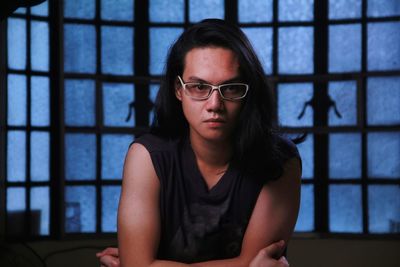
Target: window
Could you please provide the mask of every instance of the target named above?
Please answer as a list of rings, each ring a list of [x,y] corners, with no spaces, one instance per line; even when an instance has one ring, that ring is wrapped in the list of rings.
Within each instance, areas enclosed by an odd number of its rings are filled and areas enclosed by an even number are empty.
[[[19,9],[0,25],[1,67],[0,86],[0,162],[1,202],[0,221],[8,238],[50,237],[80,234],[116,233],[116,209],[120,192],[123,159],[129,145],[153,120],[152,110],[169,47],[187,26],[208,17],[223,18],[238,23],[253,43],[276,94],[280,121],[290,136],[307,133],[307,138],[299,147],[303,162],[301,210],[296,228],[297,232],[361,234],[391,234],[400,232],[400,60],[400,7],[397,0],[330,0],[318,1],[260,0],[210,1],[186,0],[114,1],[110,0],[60,1],[48,0],[38,6]]]

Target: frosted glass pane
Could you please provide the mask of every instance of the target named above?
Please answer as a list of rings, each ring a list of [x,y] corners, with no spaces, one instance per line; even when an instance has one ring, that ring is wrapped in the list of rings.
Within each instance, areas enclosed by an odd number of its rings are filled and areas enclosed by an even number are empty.
[[[395,16],[399,16],[400,14],[400,2],[397,0],[368,0],[367,9],[367,15],[370,17],[376,17]]]
[[[273,17],[273,7],[272,0],[256,0],[252,1],[246,0],[239,0],[238,2],[239,22],[242,23],[250,22],[248,23],[259,22],[271,22]]]
[[[312,185],[302,185],[301,188],[301,197],[299,214],[295,229],[296,232],[307,232],[314,231],[314,186]]]
[[[332,19],[341,19],[360,18],[361,16],[361,10],[362,0],[329,0],[329,18]]]
[[[331,185],[329,189],[329,230],[333,232],[362,233],[362,211],[361,186],[351,185]]]
[[[50,126],[50,102],[49,81],[49,77],[32,76],[31,79],[31,125],[36,126]]]
[[[183,31],[182,28],[150,28],[150,73],[154,75],[161,74],[163,73],[164,68],[166,61],[167,53],[170,47],[175,41]]]
[[[340,133],[336,134],[329,134],[329,174],[330,178],[338,179],[355,178],[361,179],[361,135],[353,133],[347,133],[343,134]]]
[[[278,5],[279,13],[279,21],[312,21],[313,19],[314,9],[313,4],[314,6],[314,0],[279,0],[279,7]]]
[[[20,7],[15,10],[17,11],[14,11],[14,14],[26,14],[27,8],[21,7]]]
[[[369,223],[369,232],[374,233],[399,233],[400,231],[399,224],[400,226],[400,187],[395,185],[372,185],[368,187],[368,201]]]
[[[209,18],[215,18],[224,19],[224,0],[189,0],[189,18],[190,22],[198,22],[204,19]]]
[[[14,74],[9,74],[8,77],[7,104],[8,102],[7,109],[7,117],[8,115],[7,121],[8,125],[13,126],[23,126],[27,124],[27,113],[26,109],[27,99],[27,83],[26,76],[22,75]]]
[[[14,182],[22,182],[26,180],[26,133],[23,131],[8,131],[7,138],[7,181]]]
[[[244,32],[250,40],[264,69],[265,73],[272,74],[272,64],[273,36],[273,32],[271,28],[244,28],[243,30]]]
[[[134,1],[132,0],[119,0],[117,5],[115,1],[116,0],[101,0],[101,18],[104,20],[125,21],[133,21],[134,17]]]
[[[372,178],[385,178],[400,179],[400,132],[390,132],[386,133],[369,133],[367,137],[368,137],[368,151],[367,155],[368,163],[368,176]]]
[[[9,18],[7,23],[8,27],[7,35],[8,63],[9,68],[15,69],[22,70],[26,69],[27,65],[26,60],[27,62],[26,53],[27,49],[26,22],[24,19],[19,19]]]
[[[133,29],[129,27],[117,27],[103,26],[101,29],[101,34],[102,44],[101,48],[102,58],[102,72],[106,74],[131,75],[133,74]]]
[[[357,85],[355,81],[344,81],[342,82],[329,82],[328,92],[330,97],[336,104],[338,111],[342,117],[340,118],[334,111],[332,106],[329,111],[328,121],[330,126],[338,126],[357,125]]]
[[[26,189],[21,187],[8,187],[7,190],[7,223],[7,235],[21,235],[25,228],[26,216],[25,209],[26,211]]]
[[[125,156],[127,152],[130,145],[134,139],[132,135],[120,134],[108,134],[102,136],[102,148],[101,155],[102,163],[101,167],[102,177],[104,179],[121,180],[122,178],[123,167]]]
[[[307,106],[303,117],[299,119],[298,117],[301,113],[306,102],[310,100],[313,96],[313,85],[310,83],[290,83],[286,84],[278,84],[278,115],[280,123],[284,126],[294,127],[311,126],[313,125],[313,110],[311,106]]]
[[[302,162],[302,179],[312,179],[314,176],[314,135],[310,134],[307,134],[305,141],[297,145],[301,158]]]
[[[26,189],[22,187],[10,187],[8,188],[7,189],[7,211],[25,211],[26,207]]]
[[[95,232],[96,226],[96,194],[94,186],[66,186],[65,195],[65,231],[68,233],[74,233],[78,232],[82,233]]]
[[[49,214],[50,208],[50,202],[49,200],[50,196],[48,187],[35,187],[31,189],[31,210],[34,215],[37,211],[39,215],[39,222],[38,229],[32,229],[33,233],[43,235],[49,235],[49,230],[50,218]],[[31,225],[35,227],[35,224]]]
[[[313,28],[311,27],[283,27],[279,28],[279,32],[278,59],[279,73],[284,74],[306,74],[313,73],[314,69],[313,62],[313,43],[314,45]]]
[[[65,80],[65,121],[66,125],[71,126],[95,126],[95,85],[94,81],[90,80]]]
[[[329,72],[353,72],[361,70],[361,24],[353,24],[351,25],[333,25],[329,26]]]
[[[30,173],[32,181],[49,181],[50,163],[50,137],[48,132],[44,132],[33,131],[31,134],[31,138],[30,161],[31,159],[30,166]]]
[[[160,86],[158,85],[150,85],[149,94],[149,98],[153,104],[156,102],[156,99],[159,89]],[[154,105],[153,107],[149,113],[149,125],[153,125],[151,124],[153,123],[155,114],[154,113]]]
[[[96,136],[93,134],[66,134],[65,143],[65,154],[66,166],[65,164],[66,172],[66,180],[95,180],[96,176]]]
[[[90,73],[95,73],[96,69],[96,31],[94,26],[90,25],[68,24],[64,24],[64,70],[67,72]]]
[[[66,0],[68,1],[63,1],[64,3],[64,16],[67,18],[71,18],[90,19],[94,19],[95,15],[95,9],[96,3],[95,5],[96,0],[76,0],[72,1],[70,0]]]
[[[368,59],[368,70],[400,70],[400,22],[384,22],[382,23],[369,23],[368,26],[367,51]]]
[[[117,232],[117,213],[120,194],[121,190],[121,186],[103,186],[102,189],[102,218],[102,232]]]
[[[150,9],[149,13],[150,21],[153,22],[184,22],[184,0],[150,0],[149,3]]]
[[[369,125],[387,125],[400,124],[400,77],[381,77],[377,78],[369,78],[367,81],[367,121]]]
[[[48,16],[48,1],[44,1],[44,2],[38,5],[31,7],[31,14],[33,15],[44,16]]]
[[[103,111],[104,125],[109,126],[130,127],[135,126],[135,116],[134,107],[131,107],[130,104],[135,101],[134,88],[134,84],[122,84],[105,83],[103,86]],[[126,120],[130,112],[132,113],[127,122]]]
[[[33,70],[42,71],[49,71],[49,26],[47,22],[32,21],[31,24],[31,66]]]

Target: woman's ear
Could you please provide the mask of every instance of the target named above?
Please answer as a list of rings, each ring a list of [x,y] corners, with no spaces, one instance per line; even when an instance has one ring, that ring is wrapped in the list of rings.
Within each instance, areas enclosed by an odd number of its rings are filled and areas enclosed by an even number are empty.
[[[175,95],[177,98],[177,99],[181,101],[182,99],[182,87],[179,81],[177,79],[175,82]]]

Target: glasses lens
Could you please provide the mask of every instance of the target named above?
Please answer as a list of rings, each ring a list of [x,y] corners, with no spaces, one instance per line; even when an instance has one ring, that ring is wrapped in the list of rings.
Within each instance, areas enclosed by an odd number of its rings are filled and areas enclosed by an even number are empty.
[[[230,99],[234,99],[243,97],[246,93],[247,89],[247,86],[243,84],[228,84],[226,85],[222,85],[220,88],[223,97]]]
[[[186,86],[186,91],[188,95],[194,98],[200,98],[198,99],[207,98],[210,92],[211,89],[212,91],[212,87],[210,85],[197,83],[187,83]]]

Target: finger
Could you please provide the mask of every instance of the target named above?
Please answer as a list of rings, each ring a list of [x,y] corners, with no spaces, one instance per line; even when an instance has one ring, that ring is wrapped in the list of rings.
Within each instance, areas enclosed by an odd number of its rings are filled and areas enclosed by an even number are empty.
[[[283,256],[279,258],[279,262],[283,263],[285,267],[286,266],[289,266],[289,262],[287,260],[285,256]]]
[[[285,246],[285,242],[284,240],[280,240],[280,241],[273,243],[267,247],[263,249],[265,254],[276,259],[280,258],[281,255],[283,251]]]

